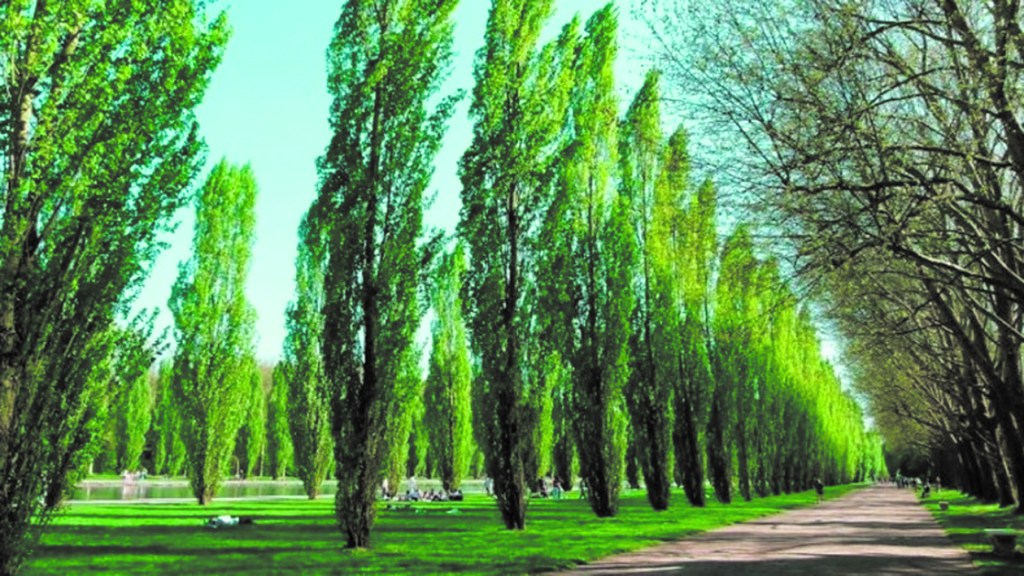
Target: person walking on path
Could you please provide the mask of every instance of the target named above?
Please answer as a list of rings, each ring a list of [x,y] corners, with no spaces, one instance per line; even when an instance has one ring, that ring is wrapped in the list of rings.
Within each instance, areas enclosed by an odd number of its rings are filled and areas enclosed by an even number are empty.
[[[820,478],[816,478],[814,482],[814,487],[816,494],[817,498],[817,502],[820,504],[824,499],[824,484]]]

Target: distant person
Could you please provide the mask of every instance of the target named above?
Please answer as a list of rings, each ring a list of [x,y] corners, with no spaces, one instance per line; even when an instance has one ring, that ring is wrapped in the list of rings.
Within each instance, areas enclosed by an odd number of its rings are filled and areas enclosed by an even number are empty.
[[[579,499],[583,499],[587,498],[588,494],[588,488],[587,483],[585,478],[581,478],[579,484]]]
[[[489,496],[493,496],[493,480],[489,476],[485,476],[483,483],[486,495]]]
[[[381,491],[382,489],[382,499],[386,500],[390,498],[389,482],[387,478],[385,477],[382,482]]]
[[[816,478],[814,482],[814,488],[816,493],[817,499],[818,504],[823,501],[824,493],[824,485],[820,478]]]
[[[931,490],[931,484],[926,480],[922,488],[921,493],[921,498],[924,499],[929,498]]]
[[[563,493],[563,489],[559,478],[555,477],[553,481],[552,486],[551,494],[553,499],[558,500],[562,498]]]

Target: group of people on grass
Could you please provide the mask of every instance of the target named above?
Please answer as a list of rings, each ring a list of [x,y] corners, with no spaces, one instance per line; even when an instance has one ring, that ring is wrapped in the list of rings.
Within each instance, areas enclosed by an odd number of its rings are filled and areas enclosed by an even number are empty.
[[[138,480],[145,480],[148,472],[146,468],[144,466],[135,472],[131,472],[126,469],[122,471],[121,476],[124,483],[132,483]]]
[[[383,480],[381,488],[381,498],[386,501],[390,500],[415,502],[422,501],[436,502],[459,501],[464,501],[464,496],[461,490],[457,488],[451,490],[437,489],[439,490],[430,489],[425,492],[420,490],[414,477],[410,477],[406,483],[406,492],[403,494],[397,494],[393,493],[386,478]]]

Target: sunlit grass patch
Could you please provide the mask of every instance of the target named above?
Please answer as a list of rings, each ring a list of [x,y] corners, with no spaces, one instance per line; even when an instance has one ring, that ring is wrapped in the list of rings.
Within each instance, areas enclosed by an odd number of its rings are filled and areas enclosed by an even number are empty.
[[[68,509],[47,528],[37,552],[26,568],[24,574],[70,574],[239,573],[254,574],[447,573],[512,574],[556,570],[735,523],[815,503],[813,491],[723,505],[711,501],[704,510],[688,506],[682,492],[673,493],[672,509],[659,513],[651,510],[642,491],[625,492],[618,517],[597,519],[584,501],[575,498],[530,501],[526,532],[505,531],[492,499],[472,494],[460,503],[416,503],[408,510],[380,510],[374,531],[372,550],[351,551],[343,549],[344,540],[336,526],[332,499],[216,502],[205,509],[194,504],[76,505]],[[202,526],[207,518],[223,514],[255,517],[256,525],[214,530]],[[856,487],[829,488],[828,497],[836,497]]]
[[[985,504],[974,498],[965,496],[954,490],[944,490],[933,494],[923,502],[940,523],[952,540],[969,552],[975,565],[981,568],[983,576],[1018,576],[1024,572],[1024,557],[1019,551],[1015,559],[1007,559],[996,557],[992,552],[992,546],[984,532],[985,529],[995,529],[1010,528],[1018,530],[1024,535],[1024,517],[1014,514],[1011,507],[1002,508],[992,504]],[[940,509],[939,502],[948,502],[949,508],[945,512]],[[1018,540],[1018,551],[1024,544],[1024,536]]]

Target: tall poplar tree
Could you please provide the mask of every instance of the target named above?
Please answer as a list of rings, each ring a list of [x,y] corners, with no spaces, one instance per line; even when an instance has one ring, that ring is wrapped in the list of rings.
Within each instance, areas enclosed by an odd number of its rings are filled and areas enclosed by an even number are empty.
[[[157,378],[158,384],[157,401],[154,411],[153,473],[171,476],[181,475],[185,460],[185,450],[181,433],[181,412],[175,401],[175,395],[173,387],[173,361],[164,360],[159,364]]]
[[[44,520],[60,498],[41,498],[45,493],[62,494],[70,487],[81,456],[93,438],[90,377],[99,362],[102,335],[126,307],[161,246],[158,235],[185,200],[203,158],[193,109],[200,102],[227,39],[227,23],[221,17],[210,23],[196,0],[143,1],[113,4],[78,0],[62,2],[0,2],[0,163],[4,168],[0,178],[0,572],[15,572],[29,551],[31,525]]]
[[[471,447],[471,406],[470,389],[472,377],[467,335],[462,314],[461,285],[466,266],[463,246],[459,243],[442,260],[436,274],[432,297],[435,318],[432,328],[432,346],[425,395],[425,426],[429,440],[430,457],[445,490],[451,490],[459,487],[468,467]]]
[[[329,89],[333,97],[330,120],[334,136],[319,162],[320,192],[314,208],[327,240],[323,348],[325,376],[330,383],[338,486],[335,515],[350,547],[368,547],[376,510],[374,500],[392,448],[387,443],[403,370],[408,364],[420,315],[417,298],[422,251],[416,245],[421,233],[424,195],[454,99],[443,99],[432,111],[429,106],[445,77],[451,59],[452,25],[450,16],[458,0],[383,0],[373,3],[350,0],[343,5],[328,52]]]
[[[119,401],[123,408],[117,412],[115,428],[117,443],[117,469],[136,471],[140,466],[146,440],[146,435],[150,428],[153,404],[152,393],[147,367],[143,366],[133,372],[134,376],[123,392]]]
[[[549,299],[545,314],[553,318],[558,343],[572,368],[573,420],[582,478],[587,484],[590,503],[597,516],[613,516],[617,511],[625,444],[626,409],[621,391],[629,372],[628,359],[629,320],[634,308],[633,279],[637,248],[630,227],[628,202],[615,191],[618,146],[617,133],[617,103],[612,72],[616,50],[617,19],[611,3],[595,13],[587,22],[574,67],[575,85],[571,100],[572,138],[560,171],[560,192],[548,212],[549,224],[560,231],[547,238],[543,249],[560,254],[549,258],[565,262],[564,273],[543,276],[544,293],[563,296]]]
[[[719,499],[724,502],[730,502],[732,471],[736,473],[740,494],[746,500],[752,499],[750,490],[751,428],[755,407],[756,365],[761,333],[765,324],[760,298],[765,288],[763,264],[754,256],[754,248],[749,229],[742,225],[726,240],[715,296],[716,305],[714,323],[715,342],[713,364],[716,383],[712,397],[708,452],[713,484]]]
[[[675,420],[673,434],[677,471],[682,480],[684,490],[690,503],[696,506],[705,505],[703,443],[702,436],[707,424],[709,399],[714,383],[710,352],[710,294],[712,273],[717,259],[716,192],[712,182],[706,181],[694,192],[681,197],[686,212],[681,215],[681,229],[674,234],[669,265],[679,277],[681,290],[676,291],[676,310],[681,306],[685,316],[674,351],[680,371],[673,396]],[[665,162],[659,186],[668,198],[674,198],[678,192],[687,188],[689,171],[685,132],[681,126],[670,138],[665,153]]]
[[[650,504],[655,510],[665,510],[669,504],[672,475],[670,470],[672,411],[665,408],[671,405],[673,382],[679,378],[677,366],[667,342],[678,328],[679,310],[671,296],[680,280],[670,269],[671,254],[668,245],[673,229],[674,206],[664,202],[660,205],[656,193],[662,157],[662,140],[660,111],[659,72],[651,71],[630,106],[623,123],[620,143],[621,191],[630,201],[632,226],[639,248],[639,261],[636,285],[637,302],[630,341],[631,374],[625,392],[632,420],[633,441],[640,463]]]
[[[267,427],[267,393],[261,368],[253,356],[247,359],[249,375],[246,386],[244,415],[241,428],[239,429],[234,452],[239,464],[239,474],[245,478],[249,478],[259,472],[259,466],[266,447]]]
[[[305,492],[310,499],[316,498],[333,462],[333,442],[331,434],[331,389],[325,375],[322,355],[324,288],[326,262],[324,234],[320,226],[311,225],[307,214],[300,225],[295,274],[296,298],[287,309],[287,334],[284,346],[284,360],[277,371],[287,383],[288,409],[288,421],[293,444],[296,474],[302,480]]]
[[[572,73],[565,63],[571,63],[575,37],[564,34],[538,54],[538,36],[552,9],[552,0],[494,0],[490,8],[483,47],[477,54],[474,70],[475,84],[470,111],[474,124],[474,137],[460,164],[462,209],[459,231],[470,251],[465,285],[467,313],[474,353],[480,360],[479,390],[474,390],[475,412],[488,474],[493,478],[498,506],[507,529],[525,529],[526,502],[524,461],[530,440],[531,404],[526,385],[524,340],[530,336],[530,316],[524,304],[530,269],[535,262],[533,247],[551,188],[554,162],[560,152],[555,145],[562,129]]]
[[[213,169],[196,202],[196,219],[192,258],[181,266],[168,303],[174,318],[174,333],[177,344],[174,360],[174,381],[175,402],[182,414],[181,428],[187,456],[187,470],[193,494],[201,505],[207,505],[216,493],[234,448],[236,436],[243,422],[253,381],[252,359],[255,312],[244,296],[245,283],[249,271],[252,245],[254,239],[256,182],[249,166],[235,167],[223,159]]]
[[[283,479],[294,467],[294,445],[288,419],[289,397],[289,384],[284,362],[273,365],[271,377],[272,382],[267,407],[267,457],[271,476],[275,479]],[[327,426],[322,427],[326,433]]]

